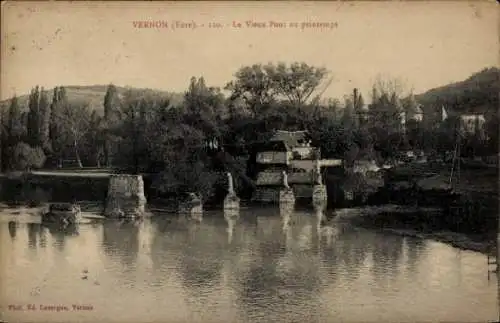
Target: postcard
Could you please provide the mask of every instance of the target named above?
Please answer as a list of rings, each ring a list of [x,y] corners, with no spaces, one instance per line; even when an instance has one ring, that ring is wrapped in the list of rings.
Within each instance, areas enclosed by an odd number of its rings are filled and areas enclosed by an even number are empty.
[[[498,115],[500,83],[497,4],[493,1],[344,1],[201,1],[153,2],[129,1],[3,1],[1,6],[0,151],[0,319],[4,322],[481,322],[499,320],[498,237]]]

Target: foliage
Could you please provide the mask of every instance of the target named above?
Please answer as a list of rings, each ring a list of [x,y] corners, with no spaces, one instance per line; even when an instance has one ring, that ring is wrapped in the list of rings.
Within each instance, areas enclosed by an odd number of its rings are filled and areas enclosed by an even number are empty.
[[[230,82],[226,85],[226,89],[231,91],[231,99],[234,100],[239,98],[243,100],[249,110],[251,110],[254,117],[268,109],[277,101],[285,101],[293,107],[300,109],[304,106],[329,72],[324,68],[319,68],[308,65],[304,63],[293,63],[288,66],[284,63],[274,64],[269,63],[268,65],[256,64],[240,68],[235,75],[236,80]]]
[[[12,169],[20,171],[29,170],[39,168],[41,168],[45,162],[46,157],[41,147],[37,147],[33,148],[27,144],[23,142],[19,142],[12,150],[10,164]]]
[[[212,195],[214,187],[224,176],[221,172],[232,171],[236,181],[251,187],[251,182],[240,164],[235,163],[233,156],[251,159],[259,145],[265,144],[275,130],[308,130],[314,145],[320,148],[322,158],[343,158],[348,166],[360,159],[375,159],[381,162],[395,158],[400,149],[453,150],[456,142],[456,120],[451,117],[436,128],[425,128],[423,123],[408,116],[417,113],[417,97],[411,94],[405,97],[401,82],[390,80],[379,80],[373,85],[371,103],[367,109],[362,96],[356,88],[343,101],[320,99],[328,73],[326,69],[302,63],[256,64],[240,68],[225,88],[230,92],[227,98],[219,88],[208,86],[203,77],[191,79],[181,101],[148,91],[125,89],[110,85],[98,90],[106,93],[101,98],[102,111],[93,110],[86,104],[69,100],[66,88],[55,87],[50,105],[47,92],[38,87],[32,89],[28,102],[23,103],[14,97],[2,114],[2,170],[35,168],[43,166],[45,155],[50,163],[60,165],[67,159],[76,160],[79,166],[108,166],[138,173],[153,173],[154,187],[162,194],[176,194],[183,191],[200,192],[205,199]],[[491,112],[484,127],[487,138],[476,136],[462,141],[463,147],[482,146],[485,154],[496,150],[498,139],[498,113]],[[492,93],[484,82],[478,90]]]

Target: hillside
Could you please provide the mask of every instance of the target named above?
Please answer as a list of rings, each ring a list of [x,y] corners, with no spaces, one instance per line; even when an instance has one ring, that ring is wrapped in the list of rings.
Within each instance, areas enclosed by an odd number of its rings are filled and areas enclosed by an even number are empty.
[[[457,112],[466,112],[477,111],[479,108],[483,112],[494,112],[498,111],[500,87],[500,69],[495,67],[489,67],[472,75],[464,81],[454,83],[431,89],[415,96],[416,100],[420,103],[424,105],[424,109],[439,109],[443,105]],[[76,104],[88,104],[92,110],[102,111],[103,107],[103,103],[107,85],[94,85],[90,86],[65,86],[69,101]],[[170,98],[172,105],[177,105],[183,102],[183,93],[168,92],[159,90],[122,87],[117,86],[118,93],[122,95],[129,90],[144,96],[164,98]],[[26,108],[29,95],[27,94],[18,97],[20,104]],[[0,107],[8,106],[10,100],[5,100],[0,102]],[[50,102],[52,99],[53,89],[48,89],[47,91]]]
[[[472,75],[464,81],[454,83],[429,90],[416,96],[416,100],[425,106],[440,106],[444,105],[452,109],[457,112],[471,112],[479,110],[482,112],[493,112],[498,110],[500,86],[500,69],[494,67],[484,69]]]
[[[88,105],[93,110],[102,111],[103,107],[104,98],[108,85],[94,85],[90,86],[65,86],[66,92],[70,103]],[[124,87],[117,87],[119,95],[123,95],[127,91],[131,91],[139,95],[143,95],[147,97],[156,97],[164,99],[170,98],[172,105],[177,105],[183,102],[183,94],[150,89],[143,89]],[[27,94],[18,97],[21,106],[27,107],[29,95]],[[5,100],[0,102],[0,106],[4,107],[9,105],[10,100]],[[49,100],[52,101],[53,89],[49,89],[47,92]]]

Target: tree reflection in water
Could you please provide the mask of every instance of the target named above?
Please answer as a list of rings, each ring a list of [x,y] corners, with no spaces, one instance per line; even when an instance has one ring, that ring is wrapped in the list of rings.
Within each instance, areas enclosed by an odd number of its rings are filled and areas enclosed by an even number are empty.
[[[372,256],[372,267],[371,271],[377,284],[382,288],[391,281],[394,281],[399,278],[402,262],[404,237],[399,235],[381,234],[372,234],[373,239],[372,242],[373,243]]]
[[[406,259],[407,261],[406,266],[408,274],[412,277],[416,275],[418,271],[418,267],[419,259],[426,251],[426,245],[424,240],[420,238],[412,237],[405,237],[406,255]]]
[[[246,319],[250,321],[292,321],[302,320],[306,321],[317,320],[321,313],[317,290],[322,286],[319,274],[320,262],[311,245],[311,239],[302,235],[309,235],[311,219],[311,215],[296,215],[291,208],[280,208],[279,215],[258,216],[258,234],[255,238],[256,246],[249,268],[239,276],[237,289],[239,293],[238,303]],[[294,313],[290,313],[285,310],[292,304],[297,309]],[[309,246],[303,246],[304,240]],[[302,245],[298,240],[302,238]],[[255,311],[256,307],[262,310]]]
[[[54,223],[49,224],[45,224],[43,225],[49,232],[53,238],[53,244],[59,251],[63,251],[65,247],[67,237],[75,236],[79,236],[79,228],[78,224],[71,224],[64,226],[59,225],[61,224]],[[40,237],[44,236],[43,240],[45,240],[45,234],[43,228],[39,231]],[[42,245],[42,237],[40,243]]]
[[[110,258],[114,260],[118,258],[125,272],[133,272],[137,265],[137,259],[140,245],[139,244],[139,232],[141,223],[141,220],[123,220],[121,221],[107,221],[103,223],[103,245],[104,251]]]
[[[208,311],[209,303],[213,298],[213,293],[218,289],[221,282],[221,272],[223,265],[224,256],[227,252],[227,239],[228,235],[226,221],[221,213],[216,216],[204,216],[203,222],[192,221],[182,215],[169,217],[155,220],[156,232],[153,237],[151,258],[153,263],[154,284],[158,286],[164,284],[168,284],[170,279],[179,282],[186,298],[186,302],[190,308],[192,316],[199,316]]]
[[[193,314],[199,316],[206,312],[208,307],[212,306],[213,299],[212,295],[218,289],[221,282],[221,275],[223,264],[224,255],[226,252],[227,243],[226,234],[220,218],[215,219],[213,218],[209,221],[205,221],[201,224],[188,223],[188,237],[179,236],[179,241],[188,239],[187,243],[175,244],[183,249],[180,254],[179,271],[184,289],[187,293],[186,301],[189,305]],[[176,233],[181,236],[181,230]]]
[[[41,229],[41,224],[37,223],[29,223],[27,224],[28,238],[28,247],[31,249],[36,249],[37,247],[37,238]]]

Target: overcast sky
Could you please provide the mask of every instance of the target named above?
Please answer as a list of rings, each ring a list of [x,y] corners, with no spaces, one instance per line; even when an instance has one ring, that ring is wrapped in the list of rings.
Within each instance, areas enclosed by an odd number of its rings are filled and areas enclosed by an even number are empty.
[[[304,61],[309,64],[328,68],[332,73],[333,81],[325,92],[325,96],[340,98],[357,86],[368,100],[372,83],[378,76],[403,80],[408,90],[412,88],[418,93],[434,87],[461,80],[486,67],[498,65],[498,11],[495,2],[442,2],[432,3],[414,2],[384,3],[362,2],[338,3],[285,2],[267,3],[220,2],[186,3],[124,3],[114,2],[103,4],[77,2],[71,3],[44,3],[11,2],[2,4],[1,98],[25,94],[36,84],[49,88],[59,85],[74,85],[115,84],[178,91],[185,91],[192,76],[204,76],[208,85],[223,86],[241,66],[255,63]],[[298,28],[245,28],[246,20],[262,22],[298,22]],[[133,21],[168,21],[169,28],[135,28]],[[301,29],[301,22],[338,23],[336,28],[313,28]],[[175,20],[198,23],[196,29],[171,29],[172,24]],[[222,29],[208,29],[209,22],[224,24]],[[233,21],[242,22],[244,28],[236,29],[231,27]]]

